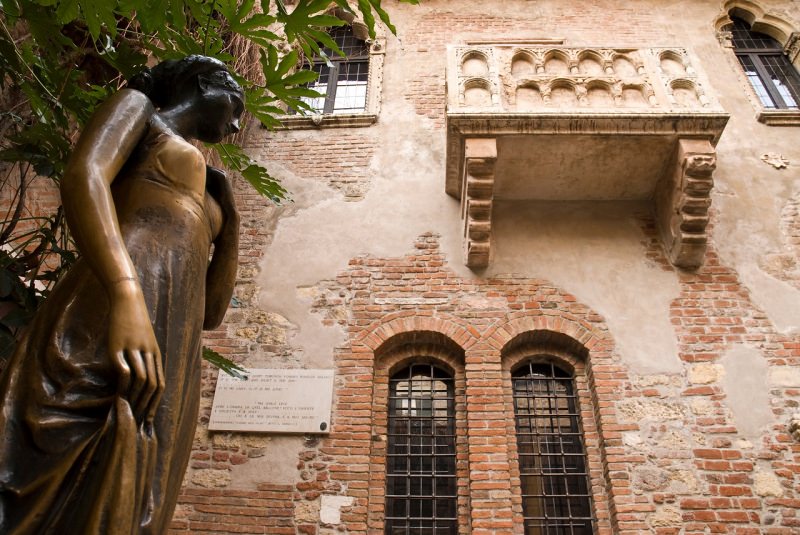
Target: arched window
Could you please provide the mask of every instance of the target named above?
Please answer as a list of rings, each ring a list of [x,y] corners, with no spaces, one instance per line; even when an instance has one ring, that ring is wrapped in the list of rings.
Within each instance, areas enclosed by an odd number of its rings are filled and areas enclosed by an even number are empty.
[[[326,46],[322,49],[326,57],[315,57],[310,69],[318,73],[319,78],[307,86],[325,96],[316,98],[303,98],[318,113],[331,114],[364,112],[367,101],[367,94],[369,63],[369,47],[366,42],[356,38],[350,25],[332,28],[329,35],[346,56],[342,57]]]
[[[768,35],[752,31],[746,21],[731,16],[733,23],[729,28],[732,33],[732,40],[735,53],[762,105],[768,109],[797,109],[800,102],[800,77],[788,58],[783,52],[780,43]]]
[[[393,535],[425,535],[457,534],[456,436],[454,382],[452,375],[434,365],[417,363],[401,370],[390,378],[386,483],[385,533]]]
[[[513,394],[525,531],[525,535],[568,535],[591,534],[593,521],[587,464],[573,378],[571,374],[550,362],[527,362],[512,373]]]

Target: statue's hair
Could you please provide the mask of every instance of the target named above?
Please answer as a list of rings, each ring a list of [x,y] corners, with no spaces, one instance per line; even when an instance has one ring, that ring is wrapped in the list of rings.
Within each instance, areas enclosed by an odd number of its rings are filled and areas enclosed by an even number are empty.
[[[179,60],[166,60],[151,68],[146,68],[129,79],[127,87],[138,90],[146,94],[158,108],[171,104],[181,96],[190,84],[195,88],[198,76],[216,73],[230,73],[224,63],[214,58],[200,55],[191,55]],[[226,75],[224,80],[220,78],[217,82],[232,90],[242,92],[242,88]],[[216,77],[211,77],[213,84]]]

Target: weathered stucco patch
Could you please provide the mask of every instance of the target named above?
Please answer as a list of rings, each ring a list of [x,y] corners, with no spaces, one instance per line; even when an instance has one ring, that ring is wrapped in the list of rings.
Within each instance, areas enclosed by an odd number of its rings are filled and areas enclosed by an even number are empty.
[[[772,386],[787,387],[800,387],[800,368],[794,368],[786,366],[776,366],[769,369],[769,382]]]
[[[232,480],[232,475],[228,470],[200,469],[193,472],[191,477],[191,481],[194,485],[206,488],[213,488],[226,487],[230,485]]]
[[[670,304],[680,293],[677,276],[648,261],[642,241],[644,237],[637,217],[648,209],[646,205],[634,202],[585,203],[581,202],[526,202],[496,201],[493,227],[495,251],[486,275],[516,273],[550,280],[602,315],[608,324],[619,354],[631,371],[644,374],[676,373],[681,371],[673,327],[669,320]]]
[[[637,398],[624,400],[618,403],[618,410],[620,415],[620,419],[629,422],[637,422],[643,420],[656,420],[660,421],[669,420],[674,420],[683,418],[683,406],[667,401]]]
[[[774,419],[770,406],[769,386],[767,379],[768,364],[759,349],[747,346],[735,346],[726,352],[719,362],[725,370],[722,380],[723,389],[726,395],[725,405],[730,409],[739,432],[746,437],[755,441]]]
[[[320,514],[320,520],[322,523],[335,525],[341,523],[341,511],[342,507],[350,507],[354,502],[354,497],[345,496],[323,495],[322,500]]]
[[[717,382],[724,374],[724,369],[720,364],[703,363],[692,365],[688,372],[688,381],[692,384],[708,384]]]
[[[246,442],[251,448],[248,453],[248,463],[232,466],[232,472],[238,488],[255,488],[259,483],[266,482],[277,484],[294,484],[297,479],[297,452],[302,445],[302,438],[293,436],[271,436],[268,441],[258,440],[256,444],[252,443],[247,434],[242,434]]]
[[[753,474],[753,488],[756,494],[760,496],[768,496],[779,497],[783,496],[784,490],[775,474],[771,472],[760,471]]]
[[[654,514],[650,515],[648,522],[651,528],[657,528],[678,527],[683,525],[683,521],[681,512],[677,507],[670,505],[661,506]]]
[[[302,524],[317,524],[320,519],[320,499],[315,500],[307,500],[296,502],[295,503],[294,517],[296,522]]]

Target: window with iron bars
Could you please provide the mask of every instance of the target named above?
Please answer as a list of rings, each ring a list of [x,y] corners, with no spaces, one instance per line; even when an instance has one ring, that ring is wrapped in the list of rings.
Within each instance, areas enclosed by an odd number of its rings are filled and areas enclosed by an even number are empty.
[[[581,535],[594,533],[589,480],[573,376],[551,362],[529,362],[512,372],[512,380],[525,535]]]
[[[800,77],[777,41],[768,35],[752,31],[749,25],[743,20],[732,17],[733,23],[729,28],[732,33],[732,39],[735,53],[750,83],[764,108],[769,109],[797,109],[800,102]]]
[[[390,377],[386,485],[385,534],[390,535],[457,535],[456,437],[454,383],[453,376],[432,364],[413,364]]]
[[[369,68],[369,47],[367,43],[355,37],[350,26],[347,25],[331,29],[330,36],[344,54],[344,58],[327,47],[323,48],[324,56],[315,57],[309,69],[318,73],[318,79],[307,86],[324,96],[302,99],[311,106],[315,113],[326,114],[356,113],[364,111],[366,106]]]

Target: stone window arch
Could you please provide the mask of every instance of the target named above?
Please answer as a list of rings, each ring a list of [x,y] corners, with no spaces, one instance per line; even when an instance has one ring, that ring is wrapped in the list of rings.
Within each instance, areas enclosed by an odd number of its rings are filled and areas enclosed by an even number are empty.
[[[769,109],[797,109],[800,102],[800,76],[784,52],[779,42],[770,36],[753,30],[745,20],[732,16],[732,23],[729,27],[732,35],[732,42],[736,56],[763,107]]]
[[[723,6],[723,12],[717,19],[715,24],[720,42],[730,50],[747,82],[748,92],[758,111],[757,119],[767,124],[784,125],[800,125],[800,119],[800,46],[800,35],[792,23],[764,9],[755,2],[748,0],[728,0]]]

